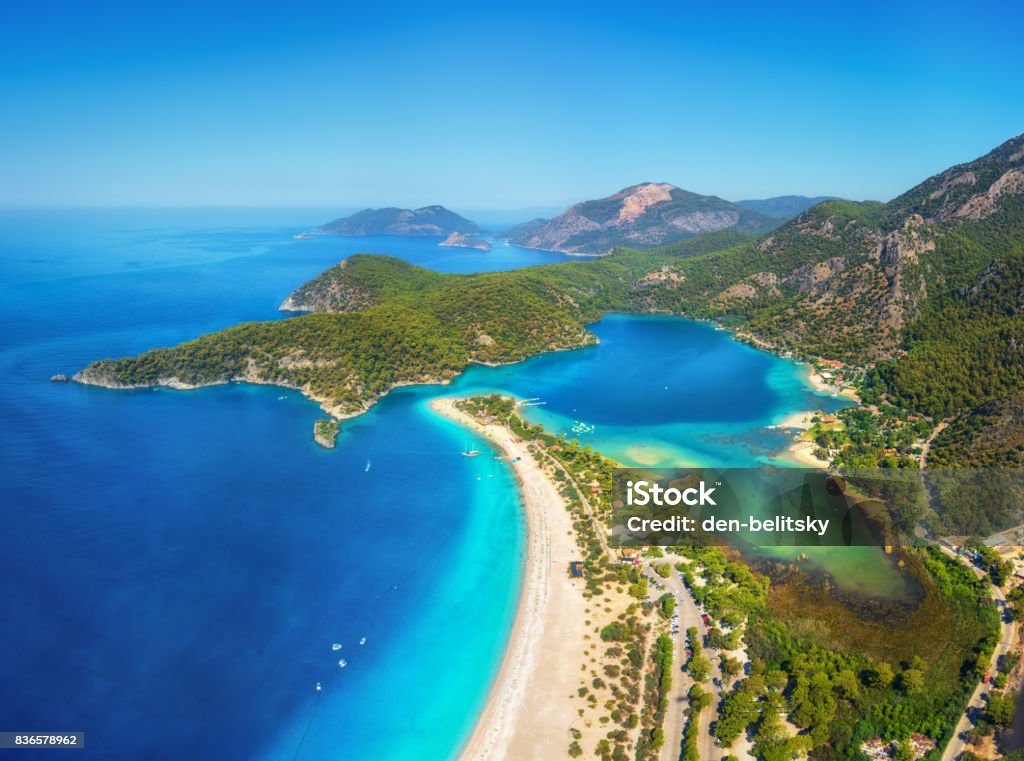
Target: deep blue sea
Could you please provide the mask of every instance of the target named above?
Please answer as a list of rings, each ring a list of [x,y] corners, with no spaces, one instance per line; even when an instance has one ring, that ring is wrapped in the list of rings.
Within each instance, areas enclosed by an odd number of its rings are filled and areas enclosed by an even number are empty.
[[[800,367],[742,345],[705,325],[672,318],[610,316],[594,327],[601,346],[538,357],[513,367],[472,369],[449,387],[401,389],[345,428],[334,451],[322,450],[310,438],[318,407],[293,391],[236,385],[191,392],[156,390],[123,392],[47,382],[54,372],[72,373],[95,358],[132,354],[247,320],[282,319],[275,309],[293,288],[355,251],[387,253],[445,272],[487,270],[566,260],[560,255],[500,246],[490,252],[437,248],[437,239],[291,237],[332,217],[331,210],[0,211],[0,583],[0,730],[86,732],[85,758],[248,759],[451,759],[469,731],[497,666],[513,616],[523,552],[523,526],[511,472],[490,457],[460,458],[470,434],[430,413],[426,403],[434,396],[496,389],[543,400],[529,415],[561,432],[580,419],[597,427],[588,442],[626,463],[647,464],[693,462],[739,465],[776,458],[786,439],[765,426],[796,410],[837,404],[808,390]]]

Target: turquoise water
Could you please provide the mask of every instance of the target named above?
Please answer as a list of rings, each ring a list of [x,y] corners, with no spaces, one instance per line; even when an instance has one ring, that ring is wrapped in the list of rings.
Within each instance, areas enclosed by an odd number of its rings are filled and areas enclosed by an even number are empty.
[[[490,458],[460,458],[467,434],[426,410],[421,399],[405,396],[348,425],[338,450],[329,453],[312,444],[311,429],[319,408],[291,391],[233,386],[185,394],[168,391],[112,392],[47,382],[51,373],[72,371],[97,357],[130,353],[247,319],[277,319],[276,307],[291,288],[356,249],[387,243],[417,262],[449,269],[482,269],[500,265],[482,255],[455,256],[432,240],[293,240],[291,235],[325,218],[321,213],[241,213],[6,213],[0,220],[0,431],[0,505],[0,589],[6,608],[0,619],[0,714],[5,728],[76,728],[87,732],[86,758],[293,758],[305,732],[298,758],[446,758],[468,732],[511,625],[523,550],[521,518],[512,476]],[[391,716],[402,707],[400,732]]]
[[[438,248],[434,239],[291,238],[332,215],[324,210],[165,212],[11,212],[0,214],[0,366],[6,384],[0,400],[0,505],[0,589],[8,607],[0,621],[0,714],[10,729],[84,730],[89,758],[449,759],[467,735],[497,666],[513,616],[523,552],[523,526],[511,472],[487,455],[470,460],[457,454],[472,437],[427,409],[432,396],[495,390],[546,401],[528,413],[560,432],[579,419],[597,427],[583,439],[626,463],[657,464],[697,461],[738,466],[777,457],[786,440],[764,427],[792,410],[836,404],[808,390],[798,367],[732,341],[707,326],[677,319],[610,316],[595,327],[601,346],[539,357],[512,367],[471,369],[449,387],[401,389],[345,428],[335,451],[321,450],[310,439],[318,408],[294,392],[236,385],[193,392],[162,390],[120,392],[47,382],[53,372],[72,372],[96,357],[127,355],[248,319],[280,319],[275,309],[292,288],[355,250],[390,253],[434,269],[469,271],[565,260],[558,255],[504,247],[488,253]]]
[[[734,341],[706,324],[668,316],[609,315],[592,328],[601,341],[596,347],[535,357],[520,364],[498,368],[472,368],[455,383],[459,393],[504,389],[522,398],[538,397],[543,404],[524,409],[529,419],[572,437],[572,424],[578,420],[594,427],[594,432],[576,436],[626,465],[677,465],[681,463],[714,463],[724,466],[747,466],[759,461],[780,462],[790,437],[783,430],[766,428],[794,411],[817,408],[837,409],[839,401],[817,394],[804,383],[802,367]]]

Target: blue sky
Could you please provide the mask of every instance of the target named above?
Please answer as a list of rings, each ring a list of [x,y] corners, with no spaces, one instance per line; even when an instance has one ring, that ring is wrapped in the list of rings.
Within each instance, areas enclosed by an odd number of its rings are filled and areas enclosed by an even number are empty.
[[[950,164],[969,160],[1024,130],[1024,56],[1019,48],[1024,11],[1010,2],[762,3],[378,3],[47,3],[0,4],[0,205],[325,205],[342,207],[441,203],[456,209],[558,207],[649,179],[734,199],[793,193],[886,199]]]

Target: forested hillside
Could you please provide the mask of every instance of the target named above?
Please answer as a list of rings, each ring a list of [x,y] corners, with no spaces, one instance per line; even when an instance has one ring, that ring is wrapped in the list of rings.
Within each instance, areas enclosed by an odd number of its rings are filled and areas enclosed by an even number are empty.
[[[660,248],[619,251],[602,259],[472,275],[441,275],[389,257],[356,255],[297,289],[281,308],[320,312],[286,321],[243,325],[169,349],[154,350],[137,357],[93,363],[77,376],[78,381],[116,386],[214,383],[237,379],[284,384],[305,390],[337,415],[360,412],[395,384],[448,379],[472,362],[512,362],[543,351],[583,346],[595,340],[584,326],[608,311],[669,312],[716,320],[766,346],[872,369],[867,375],[868,393],[914,413],[954,421],[935,442],[936,464],[974,461],[969,441],[984,442],[986,462],[1021,462],[1017,444],[1020,425],[1017,396],[1024,386],[1024,138],[1020,135],[978,160],[948,169],[886,204],[827,201],[808,210],[765,237],[732,230],[698,236]]]

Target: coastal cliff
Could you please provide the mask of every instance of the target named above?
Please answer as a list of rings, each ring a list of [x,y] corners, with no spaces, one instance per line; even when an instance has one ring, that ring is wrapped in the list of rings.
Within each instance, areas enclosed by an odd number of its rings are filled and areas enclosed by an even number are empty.
[[[278,309],[290,312],[332,312],[347,313],[364,311],[391,298],[409,293],[431,289],[441,284],[446,276],[393,257],[363,254],[355,254],[302,285],[288,296]]]

